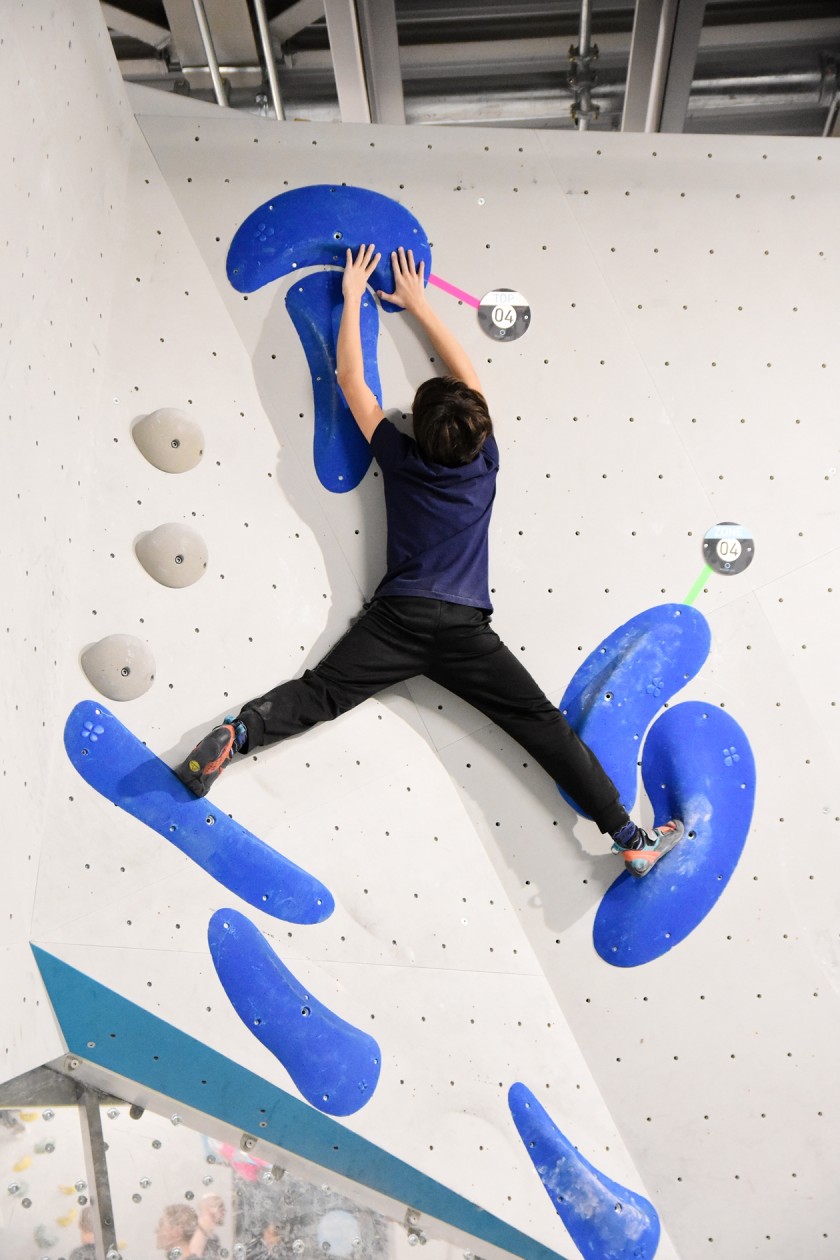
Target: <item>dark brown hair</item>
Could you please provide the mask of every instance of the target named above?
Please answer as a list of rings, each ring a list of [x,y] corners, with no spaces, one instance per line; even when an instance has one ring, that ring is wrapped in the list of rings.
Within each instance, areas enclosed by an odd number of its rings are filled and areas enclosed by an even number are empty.
[[[476,457],[487,438],[492,434],[492,423],[484,396],[457,378],[445,376],[431,378],[418,387],[413,404],[413,423],[415,439],[422,455],[429,461],[449,467],[456,467],[469,463]]]

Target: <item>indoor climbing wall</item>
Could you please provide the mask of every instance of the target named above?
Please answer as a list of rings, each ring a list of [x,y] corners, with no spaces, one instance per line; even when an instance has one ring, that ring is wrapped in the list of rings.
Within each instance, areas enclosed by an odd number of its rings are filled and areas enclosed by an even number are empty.
[[[10,740],[5,768],[15,826],[4,879],[4,1074],[7,1079],[68,1052],[82,1079],[110,1082],[124,1099],[256,1139],[250,1149],[414,1212],[419,1229],[482,1255],[644,1257],[832,1255],[840,1225],[830,1176],[836,1161],[838,699],[833,647],[838,568],[836,401],[840,374],[832,323],[840,250],[833,198],[840,160],[831,142],[282,125],[147,91],[125,96],[96,4],[55,12],[45,3],[14,9],[10,60],[15,112],[2,322],[7,342],[6,448],[12,450],[6,611]],[[375,588],[385,562],[380,478],[356,443],[330,378],[345,247],[402,238],[430,260],[430,299],[473,354],[494,418],[503,462],[490,545],[495,628],[597,749],[641,821],[684,813],[688,837],[644,882],[630,881],[606,842],[517,747],[465,705],[419,678],[330,725],[233,766],[206,801],[191,800],[167,771],[210,722],[319,659]],[[415,385],[437,368],[406,316],[369,301],[363,328],[371,381],[402,426]],[[41,1205],[11,1196],[3,1223],[12,1239],[31,1238]],[[34,57],[54,69],[36,91],[24,72]]]

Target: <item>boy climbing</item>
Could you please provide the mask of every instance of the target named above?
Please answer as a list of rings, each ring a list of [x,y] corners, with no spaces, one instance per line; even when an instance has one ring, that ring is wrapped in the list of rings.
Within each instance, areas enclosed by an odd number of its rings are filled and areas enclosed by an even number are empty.
[[[235,755],[269,745],[341,715],[387,687],[422,673],[470,703],[515,739],[612,840],[630,873],[640,878],[683,837],[683,823],[673,820],[648,833],[631,821],[602,765],[491,627],[488,567],[488,534],[500,455],[476,370],[463,347],[426,300],[422,261],[417,268],[411,250],[391,254],[395,292],[377,296],[408,311],[427,336],[448,374],[421,383],[413,400],[413,439],[401,433],[386,416],[365,380],[360,327],[361,300],[380,258],[373,245],[361,245],[355,257],[348,248],[342,285],[344,305],[337,343],[337,380],[345,399],[383,474],[387,523],[387,571],[361,615],[317,667],[244,704],[239,714],[210,731],[175,772],[196,796],[203,796]]]

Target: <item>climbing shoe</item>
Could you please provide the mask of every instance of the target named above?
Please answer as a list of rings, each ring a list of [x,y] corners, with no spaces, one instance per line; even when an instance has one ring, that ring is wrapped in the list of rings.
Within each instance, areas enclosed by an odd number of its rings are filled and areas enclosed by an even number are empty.
[[[659,859],[672,849],[682,839],[685,830],[682,821],[672,820],[652,830],[650,834],[639,827],[634,844],[641,839],[642,843],[639,847],[625,847],[617,843],[612,844],[613,851],[622,854],[627,871],[634,877],[639,878],[646,876]]]
[[[204,797],[237,750],[236,730],[232,718],[223,724],[212,729],[196,746],[183,763],[175,768],[175,773],[196,797]]]

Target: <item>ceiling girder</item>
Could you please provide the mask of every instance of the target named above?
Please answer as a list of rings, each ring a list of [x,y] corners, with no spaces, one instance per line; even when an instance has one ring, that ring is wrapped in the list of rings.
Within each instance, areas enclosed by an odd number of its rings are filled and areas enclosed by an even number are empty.
[[[356,0],[371,119],[374,123],[405,124],[405,110],[395,5],[395,0]]]
[[[122,35],[130,37],[158,51],[163,51],[171,42],[171,32],[165,28],[103,1],[101,5],[102,14],[109,29]]]
[[[342,122],[370,123],[371,119],[365,77],[357,12],[354,0],[325,0],[325,11],[340,112]]]
[[[271,19],[269,25],[272,37],[278,44],[282,44],[291,39],[302,30],[324,17],[324,0],[297,0],[290,7]]]
[[[705,0],[637,0],[627,79],[622,130],[642,132],[683,132],[705,14]]]
[[[246,0],[204,0],[204,6],[217,60],[222,66],[254,65],[258,58],[249,11]],[[207,58],[194,6],[192,0],[162,0],[178,59],[185,72],[191,67],[207,67]]]

